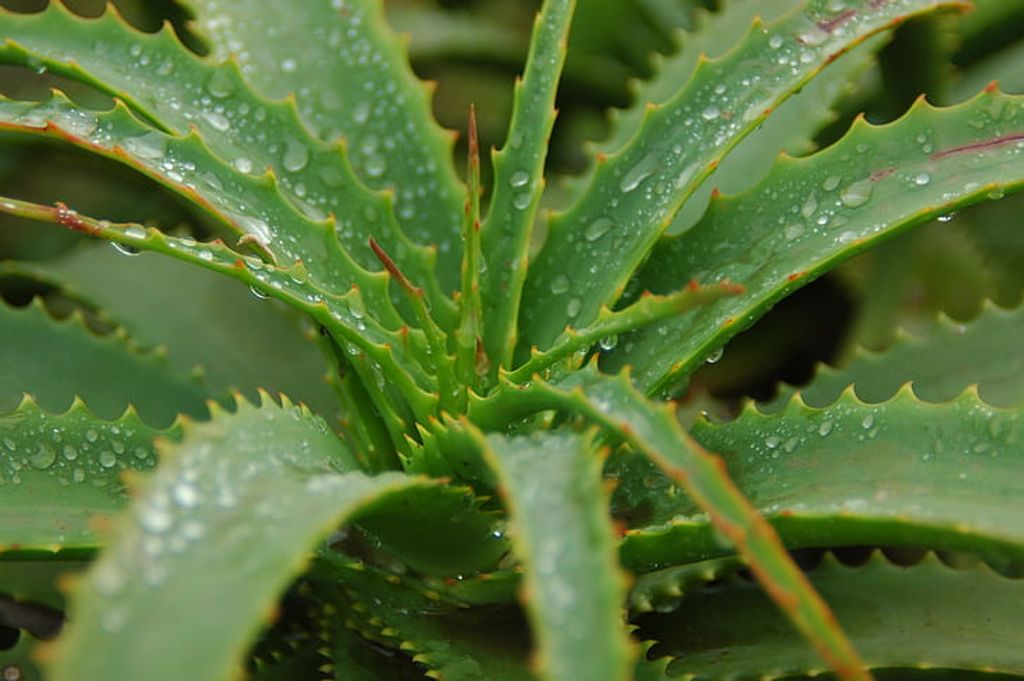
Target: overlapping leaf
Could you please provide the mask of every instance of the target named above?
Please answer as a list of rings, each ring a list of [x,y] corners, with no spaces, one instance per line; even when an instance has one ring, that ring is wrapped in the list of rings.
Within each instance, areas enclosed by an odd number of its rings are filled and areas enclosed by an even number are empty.
[[[992,564],[1008,570],[1024,557],[1024,517],[1012,510],[1019,499],[1024,453],[1020,445],[1022,410],[991,408],[970,391],[949,403],[927,404],[905,389],[884,404],[864,404],[848,391],[834,404],[821,409],[811,408],[794,398],[780,414],[763,415],[751,406],[736,421],[715,425],[700,420],[692,433],[703,445],[722,454],[737,485],[772,524],[788,547],[863,545],[919,546],[968,551],[984,556]],[[614,472],[622,481],[616,501],[617,510],[638,526],[622,540],[623,563],[642,572],[663,565],[699,560],[725,553],[701,508],[672,487],[672,480],[658,477],[647,463],[637,460]]]
[[[783,157],[769,176],[748,193],[716,200],[700,223],[688,232],[661,240],[639,276],[645,287],[659,292],[682,278],[706,281],[727,278],[746,287],[745,294],[726,299],[683,318],[659,324],[624,342],[608,366],[634,365],[636,382],[649,392],[668,385],[689,372],[729,338],[757,319],[772,303],[840,261],[905,228],[986,198],[997,198],[1024,185],[1024,99],[991,90],[962,105],[939,110],[922,101],[897,122],[877,128],[860,119],[841,141],[819,154],[800,159]]]
[[[813,0],[769,25],[756,24],[741,44],[720,60],[705,61],[690,80],[666,104],[649,109],[643,126],[627,147],[601,164],[586,192],[569,210],[551,219],[546,242],[531,267],[524,297],[538,302],[522,309],[523,343],[544,348],[569,323],[582,324],[593,318],[601,305],[611,304],[620,296],[628,280],[685,201],[734,145],[771,114],[771,110],[808,82],[830,62],[873,35],[909,17],[949,5],[927,0],[908,0],[897,3],[856,2],[838,10],[827,0]],[[690,277],[678,277],[677,285]]]

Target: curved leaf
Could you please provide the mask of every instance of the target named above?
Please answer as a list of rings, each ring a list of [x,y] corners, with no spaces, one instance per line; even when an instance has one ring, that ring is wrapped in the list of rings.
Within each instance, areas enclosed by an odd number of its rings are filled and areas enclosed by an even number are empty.
[[[816,410],[795,399],[779,414],[765,415],[749,407],[736,421],[715,425],[699,420],[692,434],[704,445],[724,454],[733,478],[756,507],[775,527],[787,547],[870,545],[924,547],[975,552],[997,567],[1006,568],[1024,559],[1024,516],[1010,510],[1016,508],[1024,478],[1024,450],[1020,445],[1024,416],[1021,407],[1007,411],[988,406],[971,391],[946,404],[923,404],[906,388],[890,401],[867,406],[847,390],[835,405]],[[621,545],[624,564],[645,571],[661,565],[698,560],[728,552],[715,537],[710,523],[695,503],[672,491],[668,479],[653,480],[650,465],[636,464],[620,471],[619,510],[636,518],[642,526],[628,532]]]
[[[693,369],[716,348],[751,323],[780,298],[846,258],[904,229],[968,204],[1001,196],[1024,185],[1024,97],[1007,96],[992,90],[963,105],[939,110],[920,100],[901,120],[876,128],[860,118],[843,140],[815,155],[798,159],[783,157],[769,176],[749,193],[717,199],[699,224],[684,234],[662,240],[639,276],[644,286],[658,292],[674,285],[679,278],[704,280],[725,278],[747,287],[744,294],[717,302],[681,319],[660,323],[623,342],[608,366],[634,365],[636,383],[649,392],[668,386]]]
[[[601,305],[612,305],[620,296],[628,280],[686,200],[736,143],[770,115],[771,110],[808,82],[830,62],[873,35],[907,18],[952,4],[937,0],[906,0],[900,3],[848,2],[839,10],[828,0],[810,0],[801,8],[766,26],[758,22],[739,46],[719,60],[703,61],[690,80],[665,105],[649,107],[643,126],[625,149],[601,162],[587,191],[569,210],[551,218],[547,239],[531,266],[524,297],[536,303],[522,309],[523,344],[545,348],[569,323],[580,325],[593,319]],[[691,277],[676,277],[674,289]]]
[[[710,519],[725,541],[748,561],[753,572],[769,595],[840,676],[849,679],[869,679],[859,659],[826,605],[809,584],[782,545],[779,538],[730,478],[721,459],[705,450],[682,429],[670,405],[651,402],[634,389],[625,373],[614,378],[600,374],[593,363],[586,369],[575,373],[558,384],[548,384],[537,378],[525,386],[507,385],[487,400],[478,400],[470,414],[476,424],[503,427],[525,414],[547,409],[563,409],[583,416],[607,428],[614,438],[622,441],[652,461],[686,491]]]
[[[311,268],[347,268],[347,257],[337,245],[339,238],[352,258],[367,270],[381,269],[366,241],[371,234],[428,293],[438,314],[448,321],[455,310],[436,286],[431,252],[408,241],[396,223],[388,194],[369,190],[353,173],[340,143],[325,143],[312,136],[300,122],[293,100],[272,102],[252,93],[233,62],[214,66],[191,53],[166,29],[154,34],[140,33],[110,11],[95,19],[79,18],[56,2],[43,12],[29,15],[0,11],[0,34],[8,39],[0,48],[0,61],[48,70],[86,84],[121,100],[135,113],[158,128],[154,135],[138,134],[134,152],[126,142],[127,155],[159,158],[181,177],[193,171],[162,146],[160,131],[201,138],[210,153],[233,167],[235,182],[244,174],[270,172],[272,193],[286,195],[279,210],[292,203],[295,215],[284,221],[249,205],[243,198],[234,209],[233,224],[266,244],[286,266],[300,258]],[[347,289],[349,284],[326,277],[320,283],[331,290]],[[196,178],[192,181],[200,194],[211,190]],[[327,228],[326,215],[337,215],[335,230]],[[307,247],[322,251],[316,257],[302,254]],[[220,183],[228,181],[228,173],[216,172]],[[208,164],[195,163],[197,170]]]
[[[484,451],[509,510],[513,549],[525,568],[521,596],[530,618],[537,647],[537,664],[542,678],[563,681],[582,678],[613,681],[627,678],[632,656],[620,610],[625,584],[614,557],[614,533],[605,506],[600,472],[601,460],[591,439],[570,433],[538,433],[528,437],[488,436]]]
[[[275,263],[288,267],[300,260],[314,285],[325,290],[342,293],[358,285],[375,311],[375,316],[390,327],[397,327],[402,321],[388,297],[387,276],[370,272],[355,262],[339,244],[331,220],[314,221],[284,201],[275,178],[270,174],[259,177],[242,174],[214,156],[201,138],[193,132],[185,136],[168,135],[152,129],[134,116],[120,103],[108,112],[94,112],[79,108],[58,91],[45,102],[21,102],[0,98],[0,128],[24,134],[53,137],[127,164],[151,177],[196,204],[203,211],[243,234],[237,246],[249,243],[269,253]]]
[[[1024,402],[1024,358],[1020,350],[1024,334],[1024,306],[1007,311],[988,303],[977,318],[967,323],[958,323],[944,316],[938,318],[925,336],[919,337],[900,331],[891,347],[880,353],[858,348],[851,360],[839,369],[820,364],[814,377],[799,392],[804,404],[815,407],[823,407],[833,403],[847,387],[852,386],[860,399],[873,403],[889,400],[906,382],[912,382],[914,395],[926,402],[940,402],[952,399],[970,385],[977,385],[981,396],[987,404],[1005,407],[1015,406]],[[783,386],[776,398],[760,407],[763,412],[782,411],[798,389]]]
[[[0,477],[2,481],[0,533],[0,550],[65,549],[94,550],[100,543],[96,528],[107,527],[116,513],[128,503],[128,495],[122,476],[128,471],[145,471],[156,465],[155,438],[175,440],[182,434],[178,423],[167,429],[157,430],[143,422],[131,407],[115,420],[98,419],[81,400],[76,400],[66,412],[57,414],[44,411],[33,399],[25,397],[17,409],[0,415]]]
[[[166,345],[171,364],[181,370],[201,366],[207,382],[217,393],[235,389],[254,399],[258,387],[272,394],[282,392],[308,405],[331,423],[338,412],[338,401],[325,380],[327,365],[295,316],[279,306],[260,299],[244,286],[209,272],[166,258],[144,253],[130,259],[108,247],[97,245],[78,249],[58,259],[46,261],[32,267],[53,276],[65,292],[80,296],[104,311],[137,341],[149,345]]]
[[[97,335],[87,328],[82,317],[76,313],[64,321],[57,321],[38,300],[23,308],[13,308],[0,302],[0,412],[14,410],[25,392],[32,394],[41,407],[53,413],[67,410],[76,396],[82,397],[100,418],[115,419],[132,403],[146,422],[158,426],[170,424],[179,413],[201,418],[208,416],[205,400],[211,395],[199,378],[176,372],[167,364],[165,353],[140,350],[122,330],[106,336]],[[45,358],[45,361],[29,361],[33,358]]]
[[[950,569],[931,554],[913,568],[893,565],[876,552],[864,566],[847,568],[830,555],[807,576],[834,606],[837,616],[872,668],[941,669],[1021,674],[1024,670],[1018,610],[1024,594],[1024,580],[1007,579],[982,566],[969,569]],[[670,655],[674,658],[668,669],[669,678],[691,673],[698,679],[722,679],[759,675],[769,668],[778,676],[813,676],[826,671],[790,631],[759,589],[749,581],[734,576],[715,586],[689,593],[676,613],[646,616],[642,624],[643,633],[660,641],[650,653],[654,657]]]
[[[215,413],[212,422],[188,427],[182,444],[162,451],[163,461],[116,530],[115,537],[73,595],[71,613],[74,618],[48,667],[52,678],[82,680],[124,678],[178,679],[183,659],[193,678],[224,678],[230,674],[261,620],[272,610],[276,595],[300,568],[311,544],[340,522],[358,515],[383,499],[429,483],[390,473],[371,479],[359,473],[338,473],[356,468],[355,459],[324,424],[306,410],[286,403],[280,407],[266,398],[259,408],[241,400],[236,414]]]
[[[189,0],[185,4],[194,7],[198,25],[208,34],[214,58],[235,58],[245,79],[269,96],[279,98],[294,94],[299,114],[323,140],[345,136],[350,162],[361,179],[373,189],[393,188],[396,217],[407,234],[417,243],[437,247],[437,275],[446,291],[455,290],[461,251],[459,237],[464,191],[451,163],[452,137],[433,123],[430,104],[431,88],[418,82],[408,65],[404,45],[386,26],[382,4],[374,0],[355,0],[340,6],[323,0],[305,3],[300,12],[288,4],[245,1]]]
[[[497,681],[535,681],[536,677],[525,665],[530,645],[528,629],[520,613],[515,608],[487,609],[456,609],[436,602],[370,570],[336,556],[328,556],[332,580],[319,587],[340,610],[335,627],[345,627],[372,641],[412,654],[414,660],[428,669],[432,677],[453,681],[475,681],[482,679]]]

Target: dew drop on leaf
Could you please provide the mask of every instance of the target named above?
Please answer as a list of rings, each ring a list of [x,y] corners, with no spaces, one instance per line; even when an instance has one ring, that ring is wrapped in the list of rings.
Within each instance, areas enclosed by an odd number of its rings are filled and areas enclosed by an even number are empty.
[[[38,469],[45,469],[50,467],[54,462],[56,458],[56,451],[52,448],[45,444],[39,443],[37,451],[29,458],[29,463],[34,467]]]
[[[840,200],[847,208],[855,208],[866,204],[870,199],[872,188],[869,180],[863,180],[849,185],[842,190],[840,194]]]
[[[724,348],[720,347],[707,356],[705,360],[705,364],[715,364],[721,360],[724,354]]]
[[[230,127],[230,120],[223,114],[216,111],[209,110],[201,113],[203,117],[215,130],[222,132],[227,131]]]
[[[105,450],[99,454],[98,461],[101,466],[105,468],[112,468],[117,462],[116,456],[111,450]]]
[[[926,172],[922,172],[915,175],[913,179],[914,184],[918,186],[925,186],[929,184],[931,180],[930,174]]]
[[[285,146],[284,156],[282,160],[284,168],[290,172],[297,172],[303,169],[307,164],[309,160],[309,150],[307,146],[300,142],[294,139],[288,139]]]
[[[520,170],[512,174],[509,180],[510,185],[514,188],[522,187],[528,184],[530,177],[526,171]]]
[[[610,218],[604,217],[600,217],[589,224],[584,233],[585,239],[590,242],[594,242],[603,236],[614,226],[614,222]]]
[[[570,286],[570,281],[567,275],[560,273],[552,280],[550,288],[551,292],[556,295],[562,294],[569,290]]]

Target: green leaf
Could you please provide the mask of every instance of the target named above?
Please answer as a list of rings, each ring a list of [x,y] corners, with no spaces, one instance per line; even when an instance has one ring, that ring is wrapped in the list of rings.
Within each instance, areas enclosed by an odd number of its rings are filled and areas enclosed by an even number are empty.
[[[172,237],[152,228],[147,229],[137,224],[115,224],[82,216],[62,205],[52,208],[14,199],[0,199],[0,211],[36,220],[53,222],[90,236],[105,238],[133,249],[157,252],[235,278],[272,297],[282,300],[315,320],[337,340],[386,419],[396,445],[404,442],[404,416],[408,411],[423,422],[433,413],[436,402],[436,382],[409,353],[417,353],[422,345],[422,334],[405,329],[402,333],[388,331],[368,314],[357,287],[342,296],[332,295],[310,286],[307,272],[301,264],[288,268],[275,267],[256,258],[241,256],[218,241],[199,244],[192,239]]]
[[[614,378],[600,374],[593,363],[554,386],[537,379],[524,386],[507,385],[488,400],[478,401],[470,413],[474,422],[481,426],[498,427],[511,423],[523,414],[548,409],[563,409],[580,415],[603,426],[615,437],[652,461],[686,491],[706,514],[725,540],[741,554],[765,589],[794,624],[843,678],[866,679],[856,652],[834,621],[828,607],[808,583],[780,542],[779,538],[730,478],[722,460],[706,451],[686,434],[676,419],[672,406],[650,401],[633,388],[626,374]]]
[[[746,293],[711,304],[684,318],[658,324],[625,341],[608,366],[634,365],[636,382],[649,392],[668,386],[692,370],[726,340],[748,326],[778,300],[841,261],[904,229],[968,204],[999,196],[1024,185],[1024,98],[987,91],[967,104],[936,110],[921,99],[900,121],[875,127],[860,118],[842,140],[816,155],[798,159],[783,157],[766,180],[745,194],[717,199],[697,227],[679,236],[662,239],[639,276],[644,287],[660,292],[680,279],[715,280],[723,276],[746,287]]]
[[[160,431],[144,423],[130,406],[119,418],[111,420],[98,418],[78,399],[64,413],[47,413],[31,398],[25,397],[17,409],[0,415],[0,467],[2,520],[0,524],[0,550],[58,549],[81,549],[91,551],[101,543],[96,530],[107,526],[116,513],[127,504],[128,498],[122,475],[127,471],[145,471],[156,465],[155,437],[173,440],[180,438],[181,429],[178,423]]]
[[[851,384],[860,400],[871,403],[884,402],[892,397],[906,382],[911,382],[914,395],[927,402],[943,402],[954,398],[969,386],[976,385],[983,400],[988,404],[1005,407],[1015,406],[1024,402],[1024,360],[1020,355],[1020,343],[1024,335],[1024,306],[1007,311],[988,303],[977,318],[967,323],[957,322],[940,315],[922,337],[899,331],[893,345],[878,354],[859,347],[846,365],[836,368],[821,364],[808,385],[800,390],[801,399],[809,406],[822,407],[832,404]],[[765,412],[781,411],[789,403],[796,389],[784,386],[776,398],[760,407]]]
[[[121,329],[103,337],[89,330],[78,313],[63,321],[54,320],[38,300],[23,308],[14,308],[0,303],[0,403],[0,412],[11,411],[18,405],[23,393],[31,393],[43,409],[54,413],[67,410],[76,396],[83,398],[95,414],[104,419],[116,419],[130,404],[134,405],[142,419],[155,426],[167,426],[181,413],[204,419],[208,414],[205,400],[211,395],[199,378],[176,372],[169,365],[163,352],[140,350]],[[42,357],[45,361],[29,361]]]
[[[440,489],[430,488],[414,489],[399,497],[393,497],[379,502],[371,513],[359,522],[359,526],[373,535],[374,543],[420,574],[461,579],[482,570],[491,569],[509,548],[498,529],[500,521],[496,513],[483,511],[469,488],[449,486]]]
[[[946,404],[923,404],[906,388],[885,404],[865,405],[847,390],[834,405],[818,410],[793,399],[782,413],[765,415],[750,406],[736,421],[715,425],[698,420],[692,435],[705,446],[723,453],[735,482],[774,526],[788,548],[869,545],[923,547],[974,552],[1002,569],[1024,560],[1024,517],[1011,511],[1022,492],[1019,481],[1024,480],[1024,451],[1019,444],[1024,420],[1024,407],[1004,411],[987,405],[971,391]],[[653,480],[651,466],[635,464],[616,473],[623,482],[616,502],[619,510],[636,518],[642,526],[630,531],[621,544],[624,565],[643,571],[662,565],[698,560],[728,553],[714,535],[709,521],[694,502],[672,491],[669,480]]]
[[[527,267],[527,253],[544,183],[543,173],[550,135],[555,121],[555,97],[566,54],[567,41],[576,0],[546,0],[535,20],[530,50],[522,79],[516,83],[512,116],[505,145],[502,150],[492,154],[494,170],[494,188],[487,216],[481,230],[482,257],[487,269],[481,273],[481,294],[484,310],[484,344],[491,361],[492,375],[496,375],[500,366],[510,367],[517,336],[517,318]]]
[[[864,566],[847,567],[830,555],[807,576],[834,606],[837,616],[873,669],[951,669],[967,675],[972,670],[1021,674],[1024,670],[1024,655],[1020,646],[1019,605],[1024,594],[1024,580],[1003,578],[983,565],[967,569],[951,569],[931,554],[914,567],[896,567],[876,552]],[[648,615],[641,623],[643,633],[660,641],[651,651],[652,656],[672,655],[667,677],[692,674],[701,679],[745,678],[772,669],[778,676],[813,676],[826,671],[810,650],[793,635],[756,585],[736,576],[715,586],[688,593],[677,612],[664,615]]]
[[[567,433],[538,433],[531,436],[509,438],[497,435],[487,437],[485,455],[496,475],[499,489],[509,510],[513,549],[524,567],[522,598],[530,618],[537,647],[537,664],[542,678],[564,681],[581,678],[617,680],[627,678],[632,656],[620,610],[625,584],[615,559],[614,533],[607,513],[601,481],[601,456],[590,438]]]
[[[353,261],[335,237],[334,224],[327,220],[317,221],[303,214],[285,200],[273,175],[251,176],[241,173],[213,155],[204,141],[194,131],[185,136],[167,135],[154,130],[134,116],[121,103],[108,112],[93,112],[77,106],[60,93],[56,92],[45,102],[21,102],[0,98],[0,127],[23,134],[56,138],[126,164],[154,179],[196,204],[198,208],[242,235],[237,246],[249,243],[270,254],[272,261],[286,267],[301,261],[312,283],[325,290],[344,294],[351,286],[358,286],[375,311],[375,316],[391,328],[402,323],[388,296],[386,275],[372,273]]]
[[[331,567],[331,580],[319,587],[339,609],[344,626],[379,644],[410,653],[415,660],[432,672],[432,676],[450,681],[535,681],[536,677],[525,664],[530,649],[529,630],[520,612],[515,607],[458,609],[438,603],[379,573],[335,555],[325,557]]]
[[[207,383],[218,393],[234,388],[253,400],[259,387],[273,394],[281,391],[297,401],[304,402],[331,423],[338,410],[338,402],[324,378],[328,367],[293,313],[277,305],[257,298],[246,287],[209,272],[167,258],[146,254],[128,258],[110,248],[98,246],[77,249],[61,258],[47,261],[32,267],[53,276],[69,294],[81,297],[104,311],[140,343],[167,346],[169,362],[180,370],[201,366]]]
[[[408,65],[404,45],[385,23],[382,4],[374,0],[357,0],[341,5],[326,2],[308,3],[299,11],[288,5],[245,0],[241,2],[221,2],[217,0],[189,0],[185,3],[195,10],[198,24],[207,35],[214,59],[235,58],[246,80],[274,99],[294,94],[300,116],[323,140],[345,137],[351,165],[362,181],[374,189],[394,189],[394,208],[400,225],[415,243],[437,247],[437,274],[445,291],[455,291],[461,250],[459,236],[464,191],[451,163],[452,136],[433,122],[430,103],[431,89],[418,82]]]
[[[369,271],[381,269],[366,240],[372,235],[428,293],[440,318],[450,321],[455,309],[437,288],[430,252],[409,242],[394,220],[389,194],[368,189],[353,173],[340,143],[325,143],[308,134],[291,100],[273,102],[252,93],[233,62],[215,66],[189,52],[168,29],[149,35],[135,30],[112,12],[90,20],[77,17],[57,2],[43,12],[31,15],[0,12],[0,34],[8,38],[0,50],[0,61],[45,69],[91,86],[118,99],[151,125],[143,126],[133,143],[124,142],[126,155],[170,165],[172,185],[187,180],[201,196],[219,191],[203,179],[210,170],[220,183],[245,181],[244,175],[255,172],[276,201],[249,205],[255,199],[245,192],[234,198],[231,222],[266,245],[285,266],[300,258],[316,274],[318,268],[342,270],[348,277],[319,277],[321,284],[333,291],[345,290],[353,281],[348,255]],[[192,140],[192,147],[205,147],[202,161],[180,158],[168,152],[166,139],[159,130]],[[93,120],[77,113],[73,118],[81,130],[69,130],[73,136],[94,138]],[[212,154],[230,169],[210,168],[208,158]],[[288,208],[292,214],[285,220],[278,214]],[[326,219],[329,214],[337,215],[337,225]],[[347,254],[338,245],[339,238]]]
[[[523,345],[546,348],[567,324],[583,325],[595,317],[601,305],[611,305],[620,297],[628,280],[686,200],[731,149],[770,115],[771,110],[806,84],[829,63],[873,35],[911,17],[949,5],[941,0],[911,0],[897,4],[860,0],[837,12],[829,0],[809,0],[803,9],[789,13],[767,27],[757,21],[741,44],[719,60],[703,61],[690,80],[665,104],[648,109],[643,126],[624,149],[600,164],[587,191],[570,209],[551,218],[547,240],[531,266],[524,297],[536,303],[522,309]],[[676,277],[674,289],[691,277]]]
[[[211,422],[190,427],[181,445],[162,450],[162,462],[119,525],[112,541],[73,596],[71,612],[74,619],[48,667],[53,679],[180,679],[183,662],[192,678],[224,678],[230,675],[260,622],[272,610],[277,595],[303,564],[309,546],[339,523],[359,515],[384,499],[430,482],[387,473],[372,479],[358,473],[338,473],[355,468],[355,458],[321,421],[301,407],[276,405],[268,399],[259,407],[240,401],[235,415],[216,412]]]

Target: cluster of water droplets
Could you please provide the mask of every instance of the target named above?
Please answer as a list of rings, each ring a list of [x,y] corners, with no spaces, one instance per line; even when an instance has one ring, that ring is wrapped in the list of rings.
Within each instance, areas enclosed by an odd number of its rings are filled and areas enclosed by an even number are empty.
[[[155,453],[150,441],[151,431],[145,428],[132,416],[119,422],[99,423],[83,411],[73,410],[58,417],[45,418],[33,408],[25,413],[13,429],[6,430],[0,440],[0,485],[17,485],[41,473],[55,478],[61,486],[86,485],[107,490],[115,495],[121,491],[117,473],[126,469],[145,470],[155,466]]]

